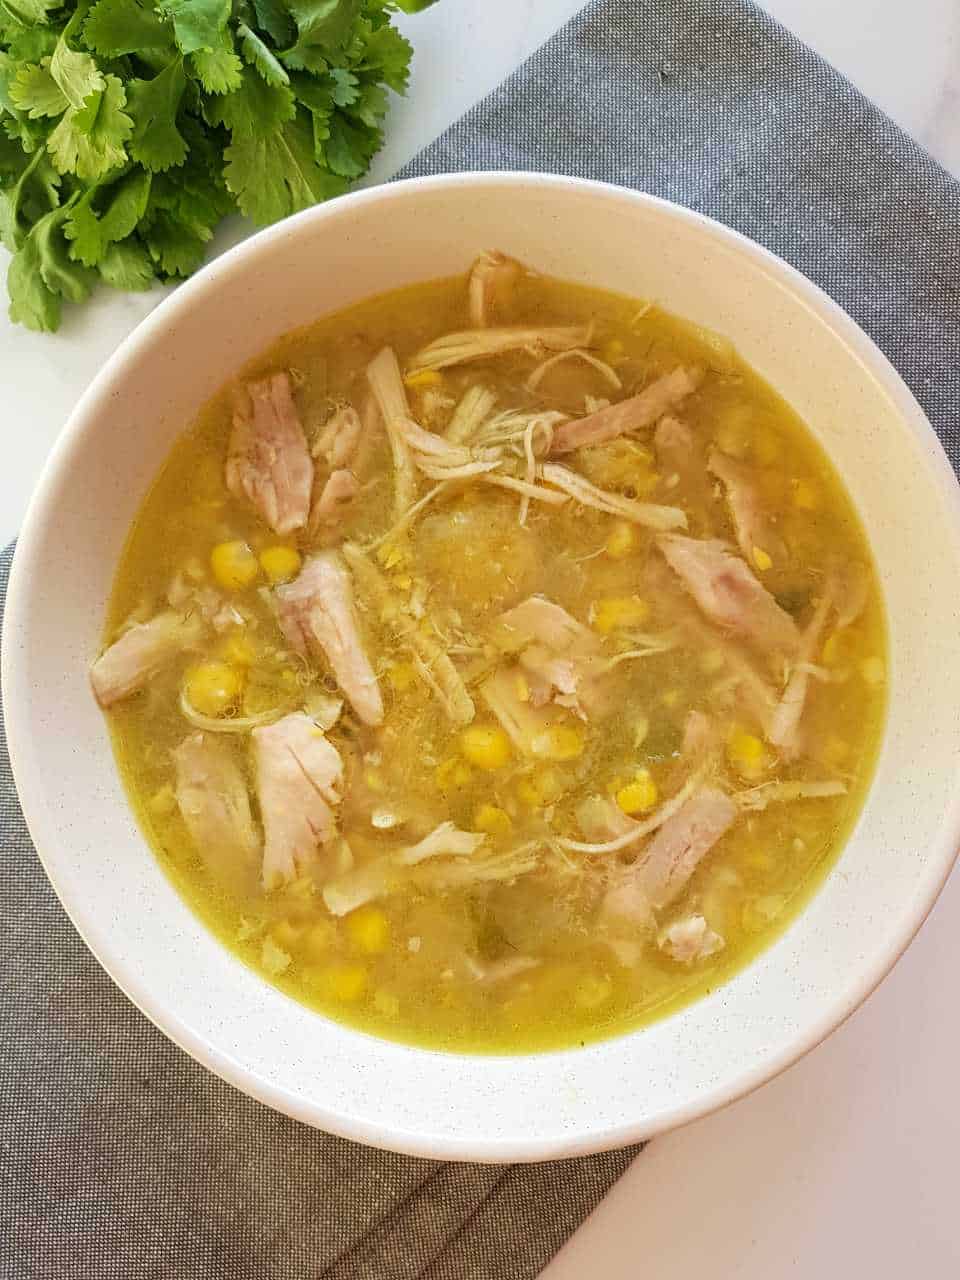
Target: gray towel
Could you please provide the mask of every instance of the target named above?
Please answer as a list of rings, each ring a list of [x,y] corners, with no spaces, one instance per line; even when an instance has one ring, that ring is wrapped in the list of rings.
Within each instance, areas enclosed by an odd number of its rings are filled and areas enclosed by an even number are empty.
[[[530,1280],[626,1167],[634,1151],[533,1167],[455,1166],[386,1155],[311,1131],[244,1098],[169,1045],[107,980],[68,924],[39,868],[17,807],[4,746],[0,743],[0,823],[4,852],[0,898],[0,1276],[5,1280],[428,1280]],[[596,0],[503,85],[409,166],[406,175],[469,168],[525,168],[583,174],[653,191],[714,215],[770,246],[824,286],[864,325],[904,374],[956,458],[960,331],[957,314],[960,207],[957,184],[825,64],[752,6],[735,0]],[[10,553],[0,558],[0,591],[5,588]]]

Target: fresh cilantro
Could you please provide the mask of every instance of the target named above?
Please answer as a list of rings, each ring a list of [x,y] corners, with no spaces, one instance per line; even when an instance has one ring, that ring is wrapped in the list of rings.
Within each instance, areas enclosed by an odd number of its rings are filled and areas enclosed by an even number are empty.
[[[187,153],[186,142],[177,127],[177,114],[187,85],[182,60],[178,58],[152,80],[132,80],[128,86],[128,105],[133,124],[133,131],[129,146],[130,155],[148,171],[159,172],[183,163]]]
[[[156,281],[184,278],[201,264],[218,222],[238,210],[260,226],[339,194],[365,172],[381,143],[389,91],[405,91],[412,49],[390,23],[393,12],[424,9],[432,0],[0,0],[0,239],[13,256],[7,275],[11,318],[41,331],[58,328],[63,302],[81,303],[98,280],[115,289],[146,290]]]

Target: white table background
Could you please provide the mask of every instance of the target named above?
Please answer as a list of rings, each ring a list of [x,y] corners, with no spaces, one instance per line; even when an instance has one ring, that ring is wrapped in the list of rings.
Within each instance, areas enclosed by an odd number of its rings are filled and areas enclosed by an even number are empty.
[[[578,1280],[588,1271],[599,1280],[631,1280],[640,1273],[661,1280],[766,1280],[846,1276],[896,1280],[917,1271],[937,1280],[960,1275],[960,1230],[955,1222],[960,1116],[955,1097],[960,1066],[960,1024],[954,980],[960,969],[960,875],[955,874],[917,940],[889,978],[861,1011],[814,1053],[772,1083],[723,1112],[654,1142],[546,1271],[544,1280]],[[835,64],[955,174],[960,176],[960,8],[955,0],[766,0],[765,8]],[[443,0],[433,11],[402,21],[416,42],[416,68],[409,98],[395,108],[387,145],[370,180],[384,179],[509,73],[581,4],[582,0]],[[105,293],[54,337],[25,333],[0,318],[0,420],[5,458],[0,477],[0,543],[14,537],[45,456],[82,389],[121,339],[163,294],[121,296]]]

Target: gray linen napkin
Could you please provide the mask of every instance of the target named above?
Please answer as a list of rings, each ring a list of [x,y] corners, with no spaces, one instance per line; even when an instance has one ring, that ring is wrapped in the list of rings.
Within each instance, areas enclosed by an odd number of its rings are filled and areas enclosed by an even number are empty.
[[[305,1128],[239,1095],[173,1048],[115,989],[76,937],[42,876],[17,805],[4,743],[0,744],[0,1277],[15,1280],[531,1280],[625,1168],[635,1151],[532,1167],[454,1166],[376,1153]],[[956,460],[960,439],[955,413],[960,376],[959,267],[960,187],[821,60],[752,6],[739,0],[595,0],[500,88],[409,165],[403,176],[467,168],[528,168],[598,177],[655,192],[711,214],[770,246],[824,286],[864,325],[906,377]],[[10,551],[0,558],[0,594],[5,588]]]

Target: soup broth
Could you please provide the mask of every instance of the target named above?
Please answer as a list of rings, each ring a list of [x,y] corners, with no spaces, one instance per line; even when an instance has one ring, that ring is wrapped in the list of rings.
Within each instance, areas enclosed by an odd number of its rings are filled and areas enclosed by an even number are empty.
[[[452,1050],[522,1052],[569,1046],[634,1029],[711,990],[780,934],[832,864],[863,802],[885,706],[885,634],[880,591],[856,512],[824,453],[790,408],[721,340],[649,304],[543,277],[493,253],[483,255],[470,274],[379,296],[283,338],[217,395],[178,441],[135,521],[120,563],[94,689],[108,712],[120,771],[149,843],[188,903],[237,955],[288,994],[331,1017],[381,1036]]]

